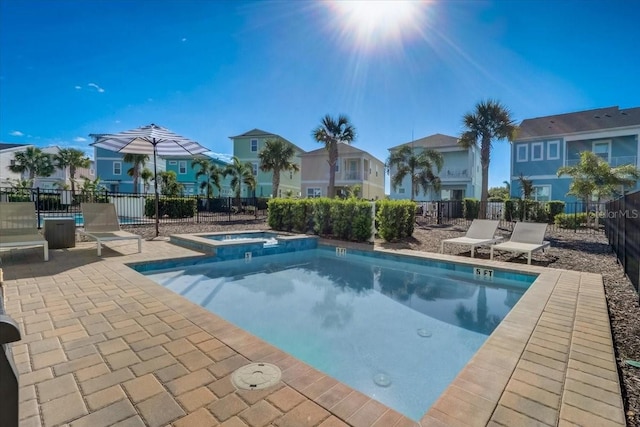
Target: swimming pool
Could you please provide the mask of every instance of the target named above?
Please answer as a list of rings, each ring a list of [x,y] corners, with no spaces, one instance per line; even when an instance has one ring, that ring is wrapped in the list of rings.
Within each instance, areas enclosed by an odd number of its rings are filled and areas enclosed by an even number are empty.
[[[324,248],[277,255],[268,255],[247,260],[219,261],[172,269],[165,261],[163,270],[153,270],[149,263],[138,269],[148,277],[331,376],[418,421],[469,360],[534,280],[534,275],[493,271],[491,280],[479,279],[471,266],[401,257],[396,255],[350,251],[346,253]]]

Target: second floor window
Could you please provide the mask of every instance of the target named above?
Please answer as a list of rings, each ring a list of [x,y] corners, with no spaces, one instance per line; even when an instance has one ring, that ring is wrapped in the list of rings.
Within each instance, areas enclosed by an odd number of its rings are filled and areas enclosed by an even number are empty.
[[[516,146],[516,161],[519,162],[526,162],[528,159],[528,148],[526,144],[520,144]]]
[[[532,143],[531,146],[531,159],[532,161],[536,161],[543,160],[543,144],[542,142],[538,142],[536,143]]]
[[[608,141],[597,141],[593,143],[593,153],[600,157],[607,162],[611,161],[610,160],[610,142]]]
[[[252,172],[254,176],[257,176],[258,172],[258,163],[252,163]]]
[[[250,142],[251,152],[257,152],[258,146],[258,140],[256,139],[252,139]]]
[[[179,161],[178,166],[178,173],[181,174],[186,174],[187,172],[187,162],[185,161]]]
[[[122,167],[121,162],[116,161],[116,162],[113,163],[113,174],[116,175],[121,175],[122,171]]]

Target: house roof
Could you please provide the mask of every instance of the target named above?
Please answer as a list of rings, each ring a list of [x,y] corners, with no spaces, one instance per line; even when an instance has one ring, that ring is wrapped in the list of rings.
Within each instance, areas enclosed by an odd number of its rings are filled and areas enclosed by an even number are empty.
[[[21,147],[26,147],[30,145],[28,144],[16,144],[4,143],[0,143],[0,151],[14,148]]]
[[[254,129],[239,135],[228,137],[231,139],[241,138],[254,137],[276,137],[281,139],[289,143],[295,147],[299,151],[303,153],[306,151],[302,149],[295,144],[280,135],[264,131],[260,129],[254,128]]]
[[[360,149],[350,144],[342,143],[338,143],[338,149],[339,155],[350,154],[365,154],[372,158],[381,161],[368,152]],[[329,155],[325,147],[321,147],[321,148],[301,154],[300,157],[307,157],[325,155]]]
[[[412,144],[416,146],[428,148],[432,148],[453,147],[458,146],[458,138],[451,136],[438,133],[432,135],[408,142],[389,148],[390,151],[398,149],[406,145]]]
[[[584,132],[627,127],[640,125],[640,107],[625,109],[620,110],[618,106],[609,107],[542,117],[523,120],[519,127],[516,140],[554,136]]]

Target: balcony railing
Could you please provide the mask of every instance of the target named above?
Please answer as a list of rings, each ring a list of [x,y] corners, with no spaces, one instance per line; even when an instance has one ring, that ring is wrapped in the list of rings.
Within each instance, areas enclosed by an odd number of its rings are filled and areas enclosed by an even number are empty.
[[[637,156],[619,156],[617,157],[611,157],[610,161],[608,162],[611,167],[616,167],[629,164],[636,165],[637,163]],[[566,159],[566,166],[575,166],[581,161],[578,157],[573,159]]]
[[[362,178],[362,174],[358,171],[346,171],[345,173],[344,171],[343,178],[345,180],[361,180]]]
[[[440,174],[441,179],[452,178],[466,178],[470,175],[468,175],[468,171],[469,170],[460,168],[456,169],[457,168],[453,168],[449,169],[444,169]]]

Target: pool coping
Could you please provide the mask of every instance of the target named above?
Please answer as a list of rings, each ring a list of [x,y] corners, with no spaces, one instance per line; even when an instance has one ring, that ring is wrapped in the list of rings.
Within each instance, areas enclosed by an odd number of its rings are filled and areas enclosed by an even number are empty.
[[[406,250],[392,250],[359,245],[358,250],[372,250],[421,258],[538,274],[537,279],[456,378],[420,420],[420,426],[549,425],[584,425],[625,426],[625,419],[601,275],[481,259]],[[247,361],[273,363],[283,371],[282,382],[333,415],[326,420],[340,420],[352,426],[394,426],[417,425],[414,421],[328,376],[145,277],[127,266],[131,263],[193,258],[201,254],[161,241],[145,242],[142,255],[125,249],[126,254],[96,259],[94,246],[81,243],[74,249],[53,252],[53,262],[74,262],[68,273],[43,277],[54,264],[41,262],[39,252],[34,249],[31,256],[36,262],[12,267],[22,279],[12,282],[8,289],[9,313],[15,315],[31,329],[37,325],[16,348],[17,363],[25,372],[26,390],[65,378],[52,377],[57,370],[68,372],[78,362],[63,356],[68,345],[77,354],[94,347],[95,340],[105,334],[88,324],[84,329],[76,320],[84,313],[94,317],[119,309],[106,319],[117,329],[105,337],[126,337],[127,329],[117,325],[131,324],[131,313],[122,311],[116,296],[141,306],[140,314],[147,318],[141,325],[151,331],[152,338],[130,343],[128,348],[135,353],[146,346],[170,347],[172,342],[160,342],[162,326],[173,331],[165,334],[173,341],[189,332],[188,339],[199,347],[207,343],[205,334],[229,347],[237,355],[214,363],[208,370],[216,373],[230,371]],[[50,337],[60,337],[62,349],[41,354],[30,355],[31,342]],[[46,425],[54,403],[41,401],[36,412]],[[33,412],[33,391],[28,391],[24,404]],[[94,419],[102,410],[67,420]],[[47,326],[41,320],[56,312],[56,320]],[[76,386],[86,401],[95,398],[80,387]],[[335,241],[323,241],[331,245],[356,246]],[[300,408],[302,404],[284,414],[284,419]],[[135,399],[130,398],[133,405],[145,416]],[[150,317],[156,318],[158,324],[146,324]],[[170,391],[175,380],[163,385]],[[187,321],[183,330],[173,330]],[[186,415],[185,420],[201,412]],[[118,248],[125,248],[131,243],[124,243]],[[68,252],[78,256],[67,257]]]

